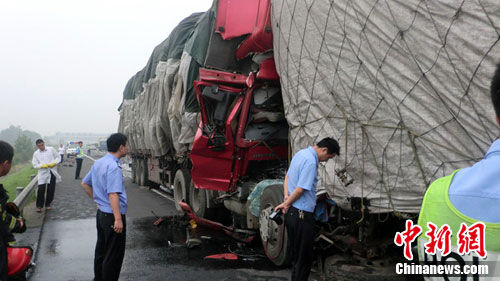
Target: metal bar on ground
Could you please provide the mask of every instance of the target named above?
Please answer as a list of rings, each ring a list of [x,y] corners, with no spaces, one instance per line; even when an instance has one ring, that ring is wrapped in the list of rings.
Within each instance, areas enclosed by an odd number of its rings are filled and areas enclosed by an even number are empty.
[[[94,162],[97,160],[87,155],[83,155],[88,158]]]

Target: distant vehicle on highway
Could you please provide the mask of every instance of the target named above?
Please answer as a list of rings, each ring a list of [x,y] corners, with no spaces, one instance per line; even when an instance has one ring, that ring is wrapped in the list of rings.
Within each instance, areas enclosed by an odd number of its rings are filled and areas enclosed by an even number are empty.
[[[107,144],[105,140],[99,142],[99,146],[98,149],[102,151],[107,151]]]
[[[92,152],[96,152],[100,150],[99,143],[93,143],[91,144],[90,144],[86,146],[84,146],[84,151],[86,151],[88,156],[91,156],[92,154]]]
[[[66,151],[67,157],[74,157],[76,154],[76,147],[71,147],[73,148],[68,148]]]
[[[71,141],[67,143],[66,148],[67,146],[66,153],[68,158],[77,156],[76,155],[76,150],[78,143],[77,141]]]

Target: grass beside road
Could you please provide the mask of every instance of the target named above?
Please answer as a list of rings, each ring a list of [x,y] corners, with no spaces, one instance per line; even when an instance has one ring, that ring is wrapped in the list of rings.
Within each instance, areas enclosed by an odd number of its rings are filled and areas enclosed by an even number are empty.
[[[15,200],[16,195],[16,187],[26,187],[31,180],[31,175],[37,175],[37,170],[32,167],[31,164],[27,164],[16,172],[5,176],[0,179],[0,183],[3,184],[5,189],[6,189],[9,196],[9,201]]]

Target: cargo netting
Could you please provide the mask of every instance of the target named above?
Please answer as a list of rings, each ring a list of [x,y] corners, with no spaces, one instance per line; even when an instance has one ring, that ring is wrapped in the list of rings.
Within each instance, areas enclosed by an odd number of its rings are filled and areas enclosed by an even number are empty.
[[[336,138],[341,145],[341,156],[319,167],[319,188],[324,188],[340,206],[348,208],[356,202],[355,197],[369,198],[369,202],[362,201],[363,207],[373,213],[393,212],[418,213],[426,189],[432,181],[453,171],[473,164],[484,156],[491,142],[497,138],[499,132],[489,94],[490,81],[496,65],[500,60],[500,3],[495,0],[466,0],[462,1],[440,0],[343,1],[311,0],[272,0],[272,26],[274,37],[274,55],[281,79],[286,117],[291,128],[290,136],[293,153],[328,136]]]

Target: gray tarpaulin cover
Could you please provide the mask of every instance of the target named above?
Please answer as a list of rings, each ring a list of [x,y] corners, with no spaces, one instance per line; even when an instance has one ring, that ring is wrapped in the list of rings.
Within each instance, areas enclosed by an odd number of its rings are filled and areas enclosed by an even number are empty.
[[[130,137],[131,153],[143,153],[155,156],[161,156],[171,153],[182,154],[186,152],[193,141],[199,121],[198,107],[192,84],[199,75],[199,68],[203,63],[214,22],[215,12],[211,9],[204,13],[195,13],[183,20],[162,43],[155,48],[146,66],[127,82],[123,96],[124,100],[120,108],[120,121],[119,130]]]
[[[496,62],[500,61],[500,4],[497,0],[465,1],[439,0],[430,1],[412,0],[374,1],[356,0],[331,1],[321,0],[272,0],[272,17],[275,58],[282,85],[286,117],[291,127],[290,137],[294,153],[326,136],[337,138],[341,146],[341,156],[319,168],[319,187],[324,188],[340,205],[347,206],[349,197],[366,197],[370,199],[369,210],[373,212],[397,211],[402,212],[418,212],[427,186],[438,177],[449,174],[455,169],[467,166],[482,158],[499,131],[489,96],[489,86]],[[335,174],[344,168],[347,172],[344,182]],[[352,184],[345,185],[352,179]]]
[[[162,61],[166,61],[171,58],[180,59],[183,51],[184,45],[189,37],[193,28],[193,27],[204,13],[195,13],[181,21],[164,41],[155,47],[145,67],[129,80],[124,90],[123,97],[125,99],[133,99],[143,91],[143,84],[148,82],[151,79],[155,77],[158,63]]]
[[[146,153],[155,156],[162,156],[180,147],[177,140],[171,137],[178,137],[177,124],[181,120],[172,119],[169,113],[169,105],[175,105],[174,99],[180,99],[180,96],[175,95],[178,84],[178,71],[185,43],[190,37],[200,18],[205,13],[195,13],[183,20],[171,33],[168,38],[155,48],[145,68],[129,80],[124,91],[124,101],[121,106],[119,131],[129,136],[132,153],[139,152]]]
[[[179,154],[187,152],[190,144],[192,144],[199,122],[199,109],[194,90],[193,83],[199,76],[199,69],[202,65],[205,57],[211,32],[212,31],[215,17],[214,11],[210,10],[201,16],[191,36],[186,43],[181,59],[177,79],[177,83],[172,100],[169,106],[169,115],[171,119],[172,129],[172,137],[175,141],[174,144],[175,151]]]

